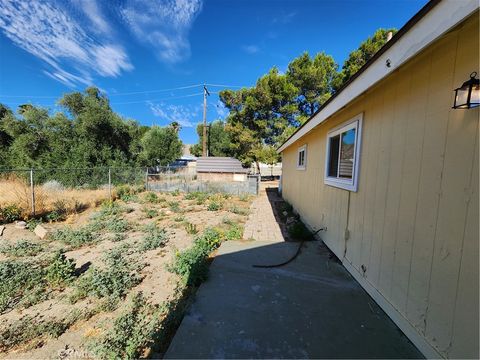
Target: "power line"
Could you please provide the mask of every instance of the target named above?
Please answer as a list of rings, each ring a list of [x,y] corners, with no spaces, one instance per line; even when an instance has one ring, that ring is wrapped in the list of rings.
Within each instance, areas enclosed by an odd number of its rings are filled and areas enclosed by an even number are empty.
[[[199,92],[201,93],[197,93],[180,96],[173,97],[169,97],[157,99],[147,99],[135,101],[123,102],[113,102],[109,104],[113,105],[123,105],[127,104],[144,103],[156,101],[175,100],[175,99],[186,98],[196,96],[203,95],[203,92]]]
[[[242,88],[247,86],[230,85],[216,84],[205,84],[206,86],[215,87],[225,87],[238,88]]]
[[[145,90],[139,91],[128,92],[114,93],[106,93],[110,97],[121,96],[136,95],[154,93],[171,91],[182,90],[198,87],[200,88],[204,86],[203,84],[192,84],[194,85],[189,85],[177,87],[160,89]],[[27,98],[50,99],[57,99],[59,96],[52,96],[30,95],[10,95],[0,94],[0,97],[5,98]],[[232,85],[216,84],[205,84],[207,86],[216,87],[237,88],[241,88],[245,86]],[[212,93],[218,93],[217,91]]]

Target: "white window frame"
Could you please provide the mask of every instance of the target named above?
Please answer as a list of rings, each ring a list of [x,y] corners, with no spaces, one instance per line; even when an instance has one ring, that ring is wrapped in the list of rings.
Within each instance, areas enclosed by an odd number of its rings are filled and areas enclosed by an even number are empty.
[[[297,157],[296,161],[297,165],[297,170],[304,170],[306,169],[307,159],[307,146],[306,144],[298,148],[297,153]],[[303,165],[300,165],[299,162],[299,154],[303,151],[304,153],[304,160]]]
[[[360,166],[360,160],[362,131],[363,113],[361,113],[329,131],[327,135],[326,148],[325,173],[324,184],[354,192],[358,192],[358,182]],[[343,179],[336,177],[332,177],[328,175],[330,156],[330,139],[351,129],[356,129],[355,134],[354,160],[353,169],[353,175],[352,179]],[[340,161],[338,165],[340,167]]]

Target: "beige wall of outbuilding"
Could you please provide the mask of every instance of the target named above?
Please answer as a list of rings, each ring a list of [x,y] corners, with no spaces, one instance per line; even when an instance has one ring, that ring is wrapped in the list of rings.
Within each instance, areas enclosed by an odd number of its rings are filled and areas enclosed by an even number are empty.
[[[479,71],[479,21],[478,12],[456,29],[448,33],[410,62],[395,71],[387,78],[288,148],[283,153],[283,196],[299,213],[304,221],[312,228],[328,227],[320,236],[371,295],[427,356],[435,351],[443,357],[458,358],[479,357],[479,109],[452,110],[454,89],[467,80],[472,71]],[[358,192],[351,192],[324,184],[326,137],[328,131],[360,113],[364,114]],[[307,143],[307,168],[303,171],[296,169],[297,149]]]

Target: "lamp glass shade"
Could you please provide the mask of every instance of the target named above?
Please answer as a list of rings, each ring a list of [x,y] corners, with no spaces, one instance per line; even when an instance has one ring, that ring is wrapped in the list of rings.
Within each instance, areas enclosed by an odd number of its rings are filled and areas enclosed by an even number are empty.
[[[469,87],[466,87],[466,88],[462,86],[462,87],[456,90],[455,105],[456,108],[468,108],[467,101],[468,99]]]
[[[471,93],[470,102],[470,106],[471,108],[480,106],[480,85],[478,84],[474,85],[473,85]]]

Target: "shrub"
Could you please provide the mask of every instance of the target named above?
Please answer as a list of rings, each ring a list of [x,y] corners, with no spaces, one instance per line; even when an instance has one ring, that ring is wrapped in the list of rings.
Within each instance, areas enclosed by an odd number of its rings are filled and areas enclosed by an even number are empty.
[[[249,209],[247,208],[238,207],[235,205],[233,205],[233,206],[229,208],[229,211],[233,213],[238,215],[242,215],[245,216],[249,214]]]
[[[144,195],[144,199],[146,202],[153,203],[158,203],[159,201],[159,199],[156,193],[152,192],[148,192]]]
[[[208,255],[219,246],[222,240],[220,232],[214,229],[209,228],[200,236],[195,239],[193,247],[176,254],[176,257],[173,263],[167,266],[167,269],[172,272],[181,276],[184,282],[188,285],[192,285],[197,286],[206,279],[208,272]]]
[[[44,342],[44,338],[47,337],[57,338],[67,330],[72,325],[81,318],[87,318],[94,314],[88,311],[84,312],[77,310],[73,310],[65,319],[61,320],[56,319],[40,320],[34,316],[26,315],[0,331],[0,352],[5,352],[17,346],[28,342],[35,341],[30,348],[41,346]]]
[[[189,222],[184,222],[185,228],[188,234],[194,235],[198,233],[198,230],[196,225]]]
[[[238,240],[242,239],[243,235],[243,228],[237,224],[232,224],[225,234],[226,239],[231,241],[234,240]]]
[[[127,236],[123,233],[116,233],[109,239],[113,242],[118,242],[124,240],[126,237]]]
[[[289,235],[294,239],[299,240],[309,240],[312,238],[312,234],[301,221],[298,221],[294,223],[288,228]]]
[[[170,193],[174,196],[176,196],[180,195],[180,190],[178,189],[176,189],[172,192]]]
[[[135,198],[135,196],[139,191],[139,189],[137,189],[128,185],[121,185],[116,188],[116,193],[118,197],[122,200],[126,202],[131,201]]]
[[[150,219],[155,217],[159,215],[159,212],[155,209],[143,208],[142,210],[144,213],[146,217]]]
[[[137,293],[132,296],[129,306],[126,311],[116,318],[111,329],[107,331],[103,337],[90,343],[88,347],[98,358],[107,359],[137,359],[142,355],[142,351],[152,343],[156,333],[159,329],[163,317],[161,309],[147,302],[147,301],[141,293]]]
[[[0,212],[1,217],[6,223],[10,223],[20,219],[21,217],[22,211],[16,204],[6,205],[5,207],[0,209],[1,213]]]
[[[57,251],[54,255],[46,269],[46,274],[45,278],[51,285],[58,286],[63,286],[69,283],[74,279],[75,269],[75,261],[72,259],[67,259],[65,255],[61,251]]]
[[[175,222],[183,222],[185,219],[185,217],[183,216],[176,216],[174,219]]]
[[[27,220],[27,228],[33,232],[36,227],[36,226],[42,223],[42,219],[41,218],[37,219],[36,218],[32,218]]]
[[[53,209],[50,213],[46,215],[46,219],[51,222],[54,222],[61,221],[65,220],[68,210],[68,206],[64,200],[58,200],[53,203]]]
[[[0,247],[0,252],[6,255],[15,257],[34,256],[38,254],[38,253],[42,251],[42,247],[39,243],[34,243],[24,239],[20,239],[14,244],[6,244]]]
[[[209,204],[208,205],[207,210],[210,211],[217,211],[221,209],[222,208],[222,204],[221,203],[214,200],[211,200]]]
[[[86,274],[77,281],[77,294],[74,295],[74,298],[81,298],[90,295],[98,297],[110,297],[113,299],[123,298],[126,293],[134,286],[141,282],[141,278],[137,271],[139,268],[134,262],[125,258],[122,254],[123,248],[112,250],[106,254],[103,260],[105,265],[102,269],[95,267],[88,270]]]
[[[168,204],[170,208],[171,211],[174,212],[178,213],[182,211],[182,210],[178,201],[169,201]]]
[[[16,261],[4,261],[0,263],[0,314],[9,309],[19,306],[29,306],[38,302],[45,298],[44,289],[45,291],[45,284],[43,278],[44,272],[41,266],[32,262],[28,263]]]
[[[126,231],[130,228],[128,221],[117,216],[115,216],[105,221],[105,229],[112,232],[118,233],[122,233]]]
[[[92,244],[95,240],[94,236],[92,232],[92,228],[88,226],[78,229],[74,229],[66,227],[58,230],[52,233],[52,239],[63,243],[72,246],[73,248],[77,248],[82,246],[86,244]]]
[[[146,228],[146,234],[143,239],[139,245],[139,251],[143,251],[153,250],[165,246],[168,239],[166,233],[164,229],[159,228],[153,224]]]
[[[186,193],[184,197],[185,200],[194,200],[196,197],[196,193],[194,192],[189,192],[191,193]]]

